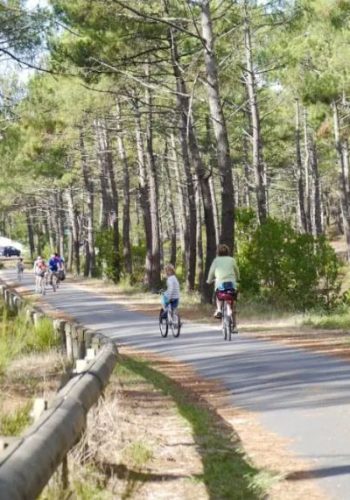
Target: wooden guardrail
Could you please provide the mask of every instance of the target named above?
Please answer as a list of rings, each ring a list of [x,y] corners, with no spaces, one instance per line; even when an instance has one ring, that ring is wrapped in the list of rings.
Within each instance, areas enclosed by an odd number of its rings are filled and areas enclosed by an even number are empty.
[[[63,348],[70,360],[76,360],[76,366],[71,379],[57,394],[35,423],[19,438],[9,440],[7,448],[0,455],[0,500],[31,500],[37,498],[57,468],[65,459],[68,452],[79,440],[86,427],[86,417],[89,410],[97,401],[107,383],[117,361],[117,349],[114,343],[101,334],[84,328],[80,325],[60,320],[53,320],[56,334],[60,336]],[[43,314],[39,309],[27,307],[22,298],[13,290],[2,284],[0,290],[8,307],[19,309],[25,306],[28,320],[38,321]]]

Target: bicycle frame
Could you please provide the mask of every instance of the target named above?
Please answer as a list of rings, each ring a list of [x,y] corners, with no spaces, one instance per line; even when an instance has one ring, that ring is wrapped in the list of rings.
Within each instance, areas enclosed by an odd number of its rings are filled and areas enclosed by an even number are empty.
[[[178,313],[178,307],[172,307],[171,302],[170,304],[165,305],[163,310],[161,311],[159,321],[160,330],[162,337],[167,337],[169,326],[171,329],[174,337],[178,337],[180,335],[181,323],[180,317]],[[167,317],[163,318],[164,311]]]

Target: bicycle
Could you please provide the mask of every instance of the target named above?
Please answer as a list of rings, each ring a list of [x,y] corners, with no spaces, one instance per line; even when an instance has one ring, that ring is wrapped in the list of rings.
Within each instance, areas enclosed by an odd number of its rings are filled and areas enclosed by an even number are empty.
[[[222,331],[224,340],[232,341],[232,334],[238,333],[236,329],[236,303],[237,293],[235,289],[230,289],[222,291],[217,291],[217,298],[221,301],[222,323]]]
[[[54,293],[57,289],[59,285],[59,281],[58,272],[52,271],[50,273],[50,283],[52,287]]]
[[[54,293],[55,293],[59,286],[59,280],[60,282],[59,275],[59,271],[53,271],[49,269],[46,275],[46,285],[51,285]]]
[[[181,328],[181,321],[180,316],[177,310],[177,307],[174,307],[171,300],[170,303],[163,308],[165,309],[161,309],[159,316],[159,325],[161,336],[165,338],[168,334],[169,326],[171,329],[174,337],[179,337]]]

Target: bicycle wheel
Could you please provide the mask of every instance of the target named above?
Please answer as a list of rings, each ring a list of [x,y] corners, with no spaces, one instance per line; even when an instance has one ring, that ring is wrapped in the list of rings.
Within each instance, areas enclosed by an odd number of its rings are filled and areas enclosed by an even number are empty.
[[[230,315],[227,315],[227,326],[228,340],[231,341],[232,339],[232,332],[233,328],[232,319]]]
[[[227,340],[227,323],[226,318],[227,314],[226,309],[226,304],[224,304],[222,308],[222,331],[224,339],[225,340]]]
[[[172,313],[172,318],[171,325],[172,333],[174,337],[179,337],[180,333],[181,326],[181,322],[180,317],[176,310],[173,310]]]
[[[233,302],[232,307],[232,326],[231,330],[232,334],[238,334],[237,326],[236,311],[236,304],[237,303]]]
[[[56,276],[53,276],[52,279],[52,286],[53,292],[56,292],[57,286],[57,280]]]
[[[168,318],[163,318],[163,314],[164,312],[165,311],[161,310],[159,316],[159,326],[160,332],[162,337],[166,337],[168,333]]]

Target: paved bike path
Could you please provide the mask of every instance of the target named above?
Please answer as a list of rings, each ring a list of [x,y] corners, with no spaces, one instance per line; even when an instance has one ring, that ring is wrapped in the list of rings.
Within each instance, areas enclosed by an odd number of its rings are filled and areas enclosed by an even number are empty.
[[[291,440],[290,449],[312,465],[312,469],[319,485],[331,499],[344,500],[350,498],[350,363],[327,356],[292,347],[239,335],[230,343],[224,342],[218,329],[207,325],[185,323],[179,340],[169,336],[163,340],[159,333],[157,319],[129,311],[121,305],[116,304],[95,292],[80,289],[73,284],[65,283],[55,294],[50,289],[44,298],[50,305],[69,314],[88,327],[100,331],[114,339],[118,344],[151,351],[191,364],[201,376],[221,380],[231,395],[232,405],[242,407],[257,414],[260,422],[267,429]],[[33,289],[33,276],[24,276],[24,285]],[[15,275],[13,271],[0,272],[0,277],[13,279]]]

